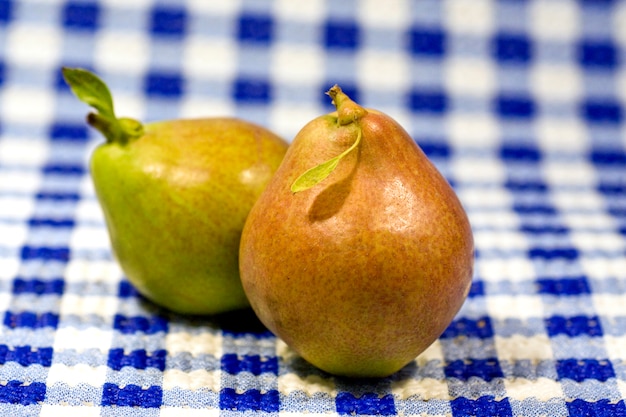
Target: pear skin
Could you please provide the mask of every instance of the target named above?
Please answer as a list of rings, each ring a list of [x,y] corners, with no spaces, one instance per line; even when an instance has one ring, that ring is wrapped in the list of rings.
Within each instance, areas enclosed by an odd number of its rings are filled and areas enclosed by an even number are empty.
[[[310,363],[332,374],[351,377],[383,377],[393,374],[413,360],[439,337],[462,306],[471,285],[474,254],[472,231],[464,209],[451,187],[405,130],[389,116],[372,109],[362,109],[335,86],[330,93],[339,111],[313,119],[297,134],[277,171],[249,213],[242,235],[240,250],[240,273],[244,289],[257,316],[274,333]],[[337,155],[344,155],[332,172],[310,188],[293,193],[291,186],[313,166],[320,166]],[[359,140],[354,150],[345,154]]]
[[[238,270],[238,252],[240,235],[248,212],[278,166],[286,149],[284,141],[262,128],[238,119],[215,118],[211,119],[179,120],[146,124],[144,136],[126,145],[103,144],[94,150],[90,166],[95,189],[104,214],[114,253],[125,274],[139,292],[154,302],[178,313],[195,314],[214,314],[249,306],[241,285]]]

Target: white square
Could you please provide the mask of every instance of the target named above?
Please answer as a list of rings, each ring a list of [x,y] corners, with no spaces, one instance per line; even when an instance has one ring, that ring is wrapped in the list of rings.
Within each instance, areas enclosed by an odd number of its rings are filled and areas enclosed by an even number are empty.
[[[475,211],[471,205],[471,208],[468,214],[470,222],[475,230],[486,229],[492,229],[496,228],[501,229],[514,229],[518,228],[519,222],[519,218],[514,213],[505,211],[500,212],[500,211],[491,210],[483,212]]]
[[[511,295],[493,295],[486,298],[490,316],[498,320],[504,320],[510,318],[518,318],[524,320],[543,317],[543,306],[540,298],[535,296],[519,295],[509,296]]]
[[[269,128],[284,138],[287,142],[291,142],[298,132],[310,121],[324,113],[320,106],[312,105],[295,105],[292,103],[282,103],[271,106],[269,117]]]
[[[117,262],[108,260],[80,259],[71,259],[65,270],[64,278],[67,283],[106,283],[112,285],[117,285],[122,277],[122,272]]]
[[[581,121],[576,119],[560,119],[538,118],[534,123],[534,128],[539,146],[546,151],[564,151],[572,153],[584,153],[589,147],[589,139],[587,129]]]
[[[502,230],[475,230],[474,235],[475,245],[482,250],[514,252],[525,251],[528,249],[528,243],[524,235],[516,231]]]
[[[535,380],[531,380],[523,378],[504,379],[506,393],[510,398],[521,401],[534,398],[539,401],[548,401],[557,398],[563,398],[562,386],[560,382],[548,378],[540,377]]]
[[[11,65],[41,67],[52,67],[56,66],[59,60],[62,42],[62,38],[60,30],[53,26],[48,26],[17,24],[8,26],[8,33],[6,41],[6,47],[5,58]],[[36,119],[33,115],[31,120]]]
[[[626,32],[624,29],[626,26],[626,2],[617,2],[613,7],[612,15],[613,19],[613,26],[614,31],[613,35],[616,40],[621,43],[622,47],[626,46]]]
[[[70,247],[74,248],[91,250],[95,249],[108,250],[110,246],[109,236],[105,227],[81,225],[73,229],[70,243]]]
[[[180,118],[194,118],[217,117],[231,117],[235,115],[236,111],[234,104],[223,100],[213,100],[205,96],[199,97],[195,97],[188,95],[181,101],[180,112]]]
[[[165,348],[171,356],[181,353],[188,353],[194,356],[205,354],[212,355],[216,357],[220,357],[222,353],[222,336],[219,334],[214,334],[208,331],[196,334],[182,332],[171,332],[166,335]]]
[[[476,265],[477,276],[488,282],[497,282],[506,281],[521,282],[536,279],[536,272],[532,263],[527,258],[511,258],[509,259],[491,259],[477,262]]]
[[[289,373],[277,376],[277,388],[281,394],[288,395],[294,392],[303,392],[309,396],[321,393],[327,394],[331,397],[335,397],[338,393],[332,378],[323,378],[318,375],[309,375],[302,377],[296,374]]]
[[[379,0],[362,0],[356,10],[359,16],[359,20],[369,27],[386,27],[393,28],[404,27],[408,24],[411,15],[409,10],[411,3],[404,0],[386,0],[383,5]]]
[[[596,213],[582,213],[574,211],[572,213],[567,211],[572,207],[561,207],[562,215],[565,221],[565,224],[571,227],[576,233],[580,231],[585,234],[584,229],[594,229],[602,233],[608,233],[612,234],[612,230],[616,230],[617,226],[615,219],[611,216],[600,212]]]
[[[11,258],[7,257],[0,257],[0,281],[9,281],[14,279],[18,272],[20,268],[21,262],[20,260],[12,257]],[[10,296],[12,294],[6,294]]]
[[[595,252],[603,252],[617,254],[623,254],[626,249],[626,240],[616,233],[606,232],[590,232],[576,231],[569,234],[575,247],[582,251]]]
[[[241,9],[241,0],[221,1],[191,0],[188,0],[185,4],[192,13],[201,13],[225,15],[233,15]],[[148,0],[149,3],[152,3],[152,0]]]
[[[457,190],[457,194],[465,206],[472,212],[471,215],[476,216],[477,220],[487,219],[487,225],[494,221],[498,224],[509,224],[516,225],[514,221],[517,217],[511,217],[510,212],[508,210],[512,203],[511,193],[503,192],[502,188],[488,187],[470,187],[460,186]],[[501,213],[499,209],[497,215],[498,216],[494,216],[494,210],[502,208]],[[485,213],[478,210],[486,210],[489,212]],[[505,222],[500,220],[506,218]],[[501,215],[504,217],[499,217]]]
[[[601,212],[605,207],[603,198],[595,193],[591,193],[584,189],[576,190],[570,190],[568,191],[560,189],[556,189],[552,191],[552,202],[559,208],[566,212],[574,208],[578,210],[585,210]]]
[[[4,137],[0,143],[0,164],[24,165],[40,167],[47,160],[49,153],[49,149],[48,144],[40,140],[31,140],[24,138]],[[33,173],[20,173],[19,189],[24,191],[24,184],[28,184],[34,175]],[[2,176],[0,176],[0,185],[3,181]]]
[[[579,261],[583,267],[586,276],[587,276],[591,279],[598,279],[600,280],[610,278],[626,279],[626,257],[615,258],[599,257],[582,257]]]
[[[483,35],[489,35],[493,30],[493,24],[494,2],[487,0],[446,0],[444,3],[444,14],[446,30],[455,33]]]
[[[0,108],[4,119],[11,123],[20,123],[28,125],[43,125],[51,123],[54,117],[56,100],[55,99],[54,92],[39,88],[10,85],[3,89],[0,98],[2,103]]]
[[[100,417],[101,408],[98,406],[73,406],[57,404],[47,404],[45,403],[41,405],[40,417],[56,417],[60,416],[67,417]]]
[[[236,73],[237,63],[237,45],[230,41],[221,39],[215,39],[195,36],[188,39],[184,44],[182,69],[184,73],[192,77],[201,78],[209,78],[221,80],[226,80]]]
[[[599,316],[606,317],[610,319],[617,317],[626,317],[626,295],[622,294],[594,294],[592,297],[595,310]],[[626,354],[626,344],[623,344],[620,351]]]
[[[168,369],[163,374],[163,390],[171,390],[177,388],[177,387],[183,390],[188,390],[195,391],[199,389],[207,389],[215,392],[219,392],[221,388],[221,371],[209,371],[202,369],[187,372],[177,369]]]
[[[8,223],[0,222],[0,247],[19,249],[25,240],[27,235],[27,228],[19,223]],[[2,206],[10,199],[4,198],[0,198],[0,218],[9,218],[13,216],[8,216],[2,211],[7,208]],[[14,211],[18,209],[14,204],[13,206]],[[21,216],[25,212],[19,212]]]
[[[73,315],[80,316],[95,315],[103,318],[108,321],[111,321],[114,315],[116,314],[119,301],[116,297],[83,295],[69,294],[65,294],[61,300],[60,311],[61,315]]]
[[[17,192],[21,193],[34,192],[39,189],[42,177],[42,175],[38,172],[19,170],[5,170],[0,177],[0,192],[4,192],[13,193]],[[13,153],[11,144],[7,145],[8,149],[3,147],[4,138],[0,143],[0,165],[6,164],[7,165],[16,163]],[[34,165],[39,163],[31,160]],[[10,139],[6,141],[10,143]],[[39,160],[39,157],[34,159]]]
[[[492,116],[485,114],[452,114],[447,117],[447,129],[450,140],[454,147],[459,149],[477,147],[492,147],[498,143],[500,136],[500,128],[496,119]]]
[[[545,64],[538,64],[530,67],[530,86],[533,96],[540,100],[551,101],[577,101],[583,96],[583,78],[578,68],[573,65]]]
[[[324,55],[319,48],[303,45],[279,44],[272,49],[270,66],[271,70],[271,77],[281,83],[288,84],[295,84],[316,85],[322,82],[325,71]]]
[[[273,2],[274,6],[272,14],[282,19],[289,20],[305,20],[317,22],[326,17],[327,10],[325,2],[315,1],[303,1],[281,0],[277,0]],[[205,2],[205,0],[196,0],[200,2]],[[214,2],[206,2],[210,4]]]
[[[34,203],[33,199],[25,197],[0,196],[0,218],[9,219],[13,221],[23,221],[29,218],[34,209]],[[22,242],[25,235],[20,231],[16,229],[14,225],[3,225],[3,230],[6,226],[6,231],[2,231],[8,235],[0,238],[0,242],[5,242],[12,245],[13,239],[21,239]],[[25,226],[20,226],[20,228],[25,229]]]
[[[442,380],[431,378],[425,378],[421,379],[405,379],[392,382],[391,389],[393,395],[401,400],[405,400],[411,397],[417,396],[420,400],[447,400],[451,399],[448,386],[446,380]]]
[[[548,184],[559,186],[591,186],[595,184],[596,180],[596,172],[590,164],[577,162],[561,161],[547,161],[543,163],[543,174]],[[567,209],[567,207],[562,208]]]
[[[86,384],[95,387],[100,387],[105,383],[107,371],[107,366],[103,365],[96,367],[92,367],[86,364],[78,364],[73,366],[69,366],[62,364],[52,364],[48,373],[48,377],[46,382],[50,387],[56,383],[62,383],[74,387],[81,384]]]
[[[53,346],[55,351],[61,351],[70,350],[78,352],[83,352],[90,349],[96,349],[103,353],[108,352],[113,336],[113,332],[99,329],[94,327],[90,327],[85,329],[79,329],[71,327],[61,327],[56,332]]]
[[[554,356],[551,345],[551,341],[547,335],[535,335],[530,337],[519,335],[514,335],[510,337],[504,337],[496,336],[494,341],[498,354],[498,359],[504,361],[515,362],[521,360],[529,360],[533,363],[537,363],[543,361],[552,360]]]
[[[573,41],[578,37],[580,28],[579,8],[577,3],[569,0],[554,0],[550,1],[540,0],[535,0],[530,2],[530,11],[528,20],[531,24],[531,29],[533,36],[543,39],[566,41]]]
[[[408,80],[410,79],[409,64],[403,55],[391,52],[378,51],[368,50],[369,51],[360,52],[357,57],[357,66],[359,69],[357,76],[358,82],[363,85],[370,86],[375,86],[375,89],[386,89],[403,91],[408,88]]]
[[[149,40],[147,36],[142,33],[115,31],[105,31],[96,38],[94,54],[94,64],[99,70],[104,71],[141,74],[145,71],[149,64],[150,50]]]
[[[464,158],[453,158],[452,169],[453,176],[463,182],[474,183],[501,184],[506,180],[507,174],[502,163],[498,160],[493,158],[475,158],[468,157]]]
[[[466,58],[452,58],[445,61],[444,68],[444,77],[446,88],[455,94],[482,97],[491,97],[496,90],[497,76],[495,68],[492,62],[488,60],[470,57]]]
[[[208,408],[196,409],[187,407],[183,408],[178,407],[160,406],[158,417],[179,417],[183,416],[186,417],[218,417],[222,414],[219,408],[212,409]],[[215,2],[218,3],[229,3],[227,2]],[[283,415],[281,412],[281,416]]]

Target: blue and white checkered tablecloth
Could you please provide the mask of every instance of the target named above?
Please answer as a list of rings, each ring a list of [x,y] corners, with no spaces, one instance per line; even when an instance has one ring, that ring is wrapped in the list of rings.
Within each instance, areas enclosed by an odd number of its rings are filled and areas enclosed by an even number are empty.
[[[350,0],[344,1],[66,0],[0,0],[0,416],[234,416],[245,415],[557,416],[626,416],[626,31],[626,2],[615,0]],[[63,82],[60,69],[63,65],[91,68],[111,85],[119,113],[147,121],[182,117],[234,115],[262,124],[290,140],[307,121],[333,109],[324,92],[335,82],[363,105],[385,111],[405,126],[455,188],[471,219],[478,252],[470,297],[447,330],[424,354],[398,373],[382,380],[350,380],[330,376],[308,365],[258,323],[250,311],[226,317],[190,318],[171,314],[142,299],[124,277],[113,258],[87,167],[88,156],[102,138],[83,123],[88,108],[76,100]]]

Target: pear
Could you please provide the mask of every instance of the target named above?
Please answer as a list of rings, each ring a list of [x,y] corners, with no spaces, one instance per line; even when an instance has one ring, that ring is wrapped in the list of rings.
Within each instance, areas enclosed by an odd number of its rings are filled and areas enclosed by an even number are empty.
[[[103,213],[114,254],[127,278],[141,294],[157,304],[178,313],[189,314],[214,314],[250,307],[239,278],[238,261],[239,240],[247,214],[277,168],[287,149],[286,141],[264,128],[236,118],[208,118],[169,120],[143,124],[133,119],[115,117],[110,91],[101,79],[86,70],[63,68],[64,77],[77,97],[98,111],[88,114],[88,123],[105,135],[106,141],[95,148],[91,156],[90,169],[95,191]]]
[[[263,324],[308,362],[329,373],[349,377],[384,377],[393,374],[413,360],[440,336],[462,306],[470,288],[473,270],[474,250],[472,231],[466,214],[454,191],[407,132],[392,118],[376,110],[362,108],[335,85],[329,92],[337,111],[312,120],[297,134],[277,171],[251,210],[245,224],[240,244],[240,272],[243,286],[253,309]]]

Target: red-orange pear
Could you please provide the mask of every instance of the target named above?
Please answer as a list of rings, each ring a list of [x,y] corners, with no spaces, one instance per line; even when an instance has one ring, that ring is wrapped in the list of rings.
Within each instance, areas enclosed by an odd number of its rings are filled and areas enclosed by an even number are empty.
[[[383,377],[394,373],[413,360],[439,337],[462,306],[471,285],[474,254],[472,231],[464,209],[451,187],[405,130],[390,117],[378,111],[361,107],[335,86],[329,92],[338,111],[313,119],[297,134],[278,169],[248,215],[241,239],[239,260],[242,283],[252,307],[262,322],[308,362],[332,374],[353,377]]]

